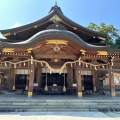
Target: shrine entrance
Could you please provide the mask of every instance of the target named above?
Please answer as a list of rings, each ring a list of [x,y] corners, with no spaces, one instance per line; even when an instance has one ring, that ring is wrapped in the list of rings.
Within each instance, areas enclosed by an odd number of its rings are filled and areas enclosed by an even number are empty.
[[[93,76],[91,75],[83,75],[84,85],[84,91],[87,93],[92,93],[93,89],[94,91],[93,80]]]
[[[48,89],[46,92],[48,94],[62,94],[64,92],[63,89],[64,86],[67,87],[67,73],[60,73],[62,74],[56,73],[42,73],[42,82],[41,87],[44,88],[45,88],[45,87],[47,83]],[[46,80],[47,77],[47,82]]]
[[[64,86],[64,76],[65,78],[65,87],[67,84],[67,74],[61,73],[62,74],[56,73],[51,73],[53,74],[47,73],[47,85],[50,86],[55,86],[53,85],[60,86]],[[44,87],[46,84],[46,73],[42,73],[42,83],[41,87]]]

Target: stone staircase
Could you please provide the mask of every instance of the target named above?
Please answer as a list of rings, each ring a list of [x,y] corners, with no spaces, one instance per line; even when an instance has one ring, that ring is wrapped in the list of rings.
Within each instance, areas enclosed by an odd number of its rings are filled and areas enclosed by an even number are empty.
[[[88,111],[120,111],[120,100],[22,100],[4,101],[0,100],[0,112],[71,112]]]

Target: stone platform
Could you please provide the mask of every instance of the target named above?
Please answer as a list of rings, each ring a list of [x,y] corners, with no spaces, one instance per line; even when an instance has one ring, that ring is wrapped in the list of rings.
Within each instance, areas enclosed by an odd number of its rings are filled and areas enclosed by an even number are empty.
[[[112,97],[108,95],[100,95],[96,94],[92,95],[85,95],[82,97],[77,97],[77,95],[35,95],[32,97],[27,97],[27,95],[6,94],[5,94],[0,94],[0,112],[57,112],[72,112],[89,111],[120,111],[120,97],[119,93],[116,97]]]

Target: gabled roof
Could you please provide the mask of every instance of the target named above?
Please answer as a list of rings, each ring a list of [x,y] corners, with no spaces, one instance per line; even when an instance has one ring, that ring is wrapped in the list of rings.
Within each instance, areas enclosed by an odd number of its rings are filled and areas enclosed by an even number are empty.
[[[16,40],[20,40],[22,41],[28,39],[38,32],[43,31],[41,30],[46,30],[46,28],[50,26],[50,25],[54,23],[55,16],[56,17],[60,18],[59,19],[58,21],[63,23],[65,25],[70,27],[70,29],[75,30],[78,32],[75,34],[79,34],[80,32],[86,35],[82,35],[84,36],[88,35],[89,36],[92,38],[93,37],[95,37],[99,39],[105,39],[107,36],[103,34],[93,31],[78,24],[74,22],[65,16],[62,12],[60,8],[56,4],[50,11],[47,16],[44,17],[36,21],[19,27],[5,30],[0,30],[0,31],[3,35],[4,36],[8,39],[14,40],[18,39]]]
[[[78,36],[72,32],[64,30],[57,30],[53,29],[51,30],[46,30],[39,32],[33,36],[29,39],[21,42],[12,43],[6,42],[2,42],[1,44],[1,48],[29,48],[34,45],[40,42],[46,40],[50,40],[48,39],[53,40],[51,39],[56,40],[65,40],[63,39],[70,41],[74,43],[83,49],[90,50],[109,50],[109,46],[97,46],[89,44],[85,42]]]
[[[49,30],[46,30],[39,32],[33,36],[29,39],[24,41],[20,41],[16,42],[17,40],[13,42],[3,41],[5,42],[1,41],[0,44],[0,49],[2,52],[3,48],[18,49],[18,50],[22,49],[27,50],[32,48],[32,47],[37,45],[37,43],[45,42],[44,43],[45,45],[48,39],[48,41],[50,40],[54,40],[59,42],[60,40],[63,41],[61,40],[65,41],[64,40],[68,42],[72,43],[72,48],[75,49],[74,47],[76,47],[78,49],[79,46],[78,54],[81,50],[86,52],[86,54],[91,54],[89,53],[94,54],[92,53],[97,54],[101,51],[104,51],[105,53],[105,51],[109,53],[116,53],[120,52],[120,50],[118,49],[114,49],[114,50],[109,47],[111,46],[98,46],[89,44],[85,42],[78,36],[72,32],[64,30],[60,30],[53,29]],[[41,47],[38,44],[39,48]],[[73,48],[73,44],[75,45]]]

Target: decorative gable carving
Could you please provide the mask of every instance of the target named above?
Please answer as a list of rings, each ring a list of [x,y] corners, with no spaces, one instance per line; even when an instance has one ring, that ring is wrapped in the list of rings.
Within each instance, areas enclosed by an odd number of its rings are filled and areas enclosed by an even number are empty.
[[[69,30],[67,28],[58,22],[54,20],[54,23],[47,28],[48,29],[54,29],[65,30]]]

